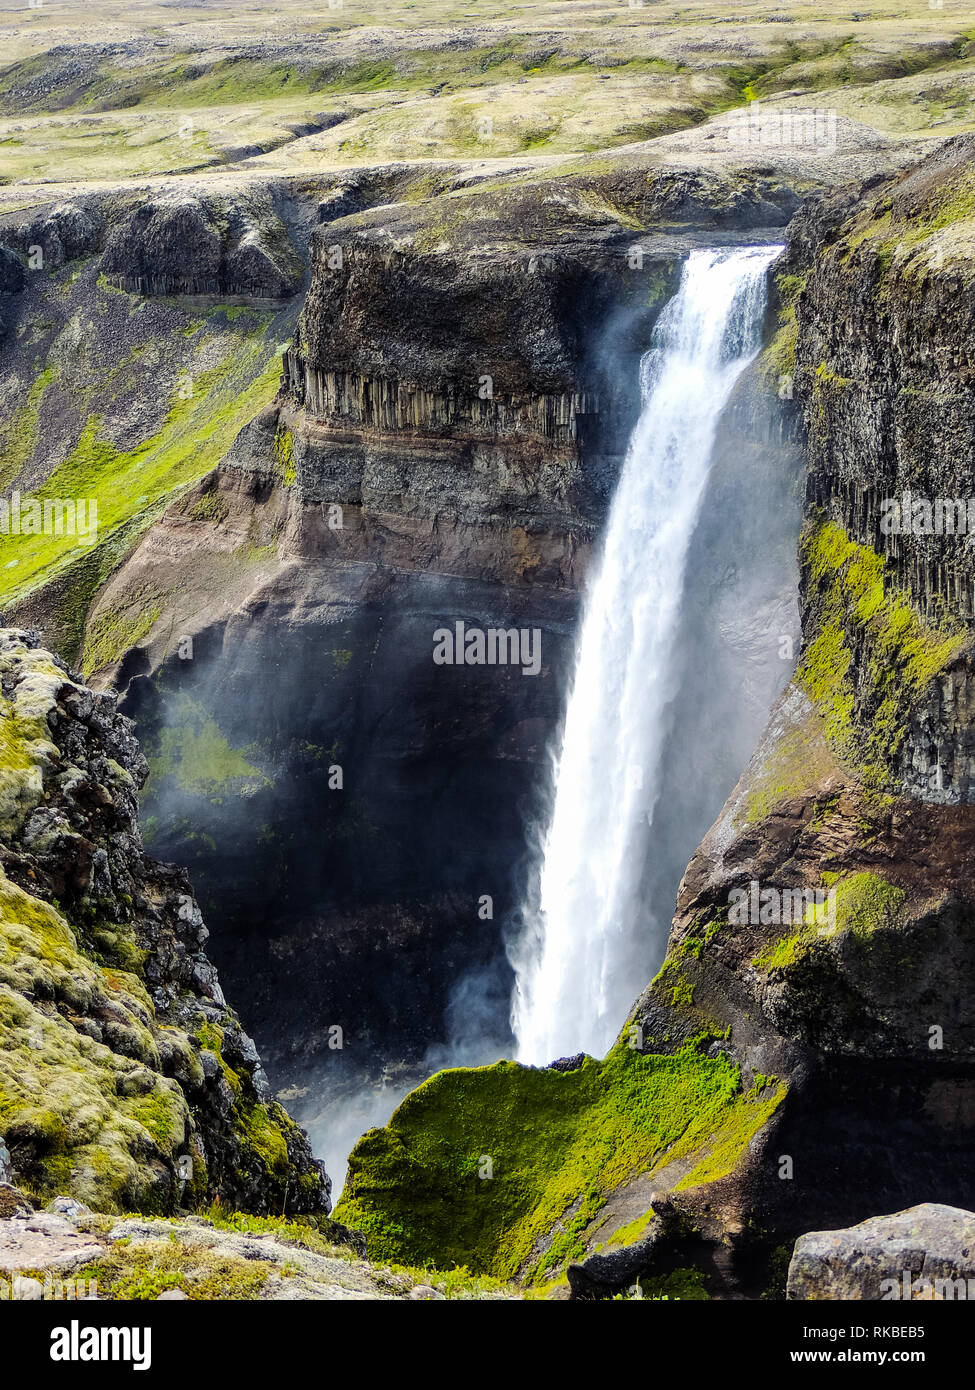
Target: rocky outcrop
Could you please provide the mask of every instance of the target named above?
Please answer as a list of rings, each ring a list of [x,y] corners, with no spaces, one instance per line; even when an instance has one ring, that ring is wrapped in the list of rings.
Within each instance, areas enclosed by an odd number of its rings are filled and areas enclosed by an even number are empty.
[[[811,533],[804,551],[803,584],[808,675],[813,683],[832,693],[828,715],[836,734],[875,785],[939,803],[970,803],[975,797],[975,743],[970,642],[975,574],[971,536],[975,520],[975,398],[973,394],[972,239],[971,136],[959,136],[898,179],[874,180],[862,190],[846,189],[813,204],[797,218],[785,278],[798,326],[794,358],[795,389],[802,406],[808,442],[808,498],[812,517],[835,527]],[[927,623],[922,631],[897,601],[900,592]],[[842,729],[847,704],[854,710],[854,729]],[[839,602],[839,573],[849,602]]]
[[[813,1232],[803,1236],[796,1245],[789,1268],[787,1298],[795,1300],[920,1300],[945,1301],[969,1299],[975,1284],[975,1213],[930,1202],[890,1216],[872,1218],[849,1229]]]
[[[58,1197],[43,1210],[0,1215],[0,1291],[5,1301],[26,1301],[209,1300],[296,1301],[518,1299],[518,1291],[452,1271],[449,1275],[408,1273],[366,1262],[363,1242],[325,1219],[242,1218],[216,1211],[212,1218],[190,1215],[167,1219],[142,1215],[114,1217],[94,1212],[76,1201]]]
[[[0,809],[0,1003],[3,1079],[0,1088],[0,1124],[13,1180],[39,1197],[69,1191],[101,1210],[171,1211],[220,1201],[229,1209],[328,1213],[329,1183],[302,1133],[270,1094],[257,1050],[226,1002],[205,948],[208,934],[184,871],[146,857],[137,821],[137,794],[147,771],[129,722],[117,714],[114,695],[91,692],[40,647],[32,634],[8,629],[1,633],[3,793]]]
[[[13,253],[6,248],[0,246],[0,293],[7,295],[19,294],[23,290],[26,278],[23,266]]]
[[[58,269],[67,263],[94,255],[100,248],[104,232],[104,219],[96,204],[62,203],[9,230],[5,239],[23,255],[37,259],[38,268]]]
[[[180,195],[140,204],[123,225],[110,235],[102,259],[102,270],[119,289],[143,295],[218,295],[283,301],[298,292],[302,276],[301,261],[267,195],[251,193],[228,208],[211,199]]]
[[[809,452],[809,500],[822,506],[856,540],[883,553],[890,579],[911,591],[929,611],[939,606],[970,619],[973,611],[973,559],[967,516],[934,505],[937,501],[966,500],[975,484],[975,435],[973,431],[975,328],[972,306],[972,195],[969,176],[975,145],[972,136],[959,136],[900,178],[880,182],[856,201],[848,190],[801,214],[794,243],[794,272],[804,280],[798,307],[796,378],[805,413]]]

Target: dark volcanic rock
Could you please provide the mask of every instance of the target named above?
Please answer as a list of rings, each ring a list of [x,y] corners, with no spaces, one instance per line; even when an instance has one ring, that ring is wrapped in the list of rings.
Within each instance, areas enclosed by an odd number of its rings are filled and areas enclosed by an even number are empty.
[[[23,289],[26,282],[26,274],[23,266],[17,256],[4,247],[0,246],[0,294],[19,294]]]
[[[231,210],[221,207],[212,200],[175,196],[142,204],[109,236],[102,262],[103,272],[121,289],[145,295],[223,295],[276,300],[288,298],[298,291],[302,269],[283,225],[268,203],[238,201]]]
[[[3,235],[23,254],[30,255],[39,247],[43,257],[43,268],[56,269],[70,261],[87,257],[96,253],[100,247],[104,229],[102,216],[94,204],[67,203],[59,205],[24,225],[6,230]]]

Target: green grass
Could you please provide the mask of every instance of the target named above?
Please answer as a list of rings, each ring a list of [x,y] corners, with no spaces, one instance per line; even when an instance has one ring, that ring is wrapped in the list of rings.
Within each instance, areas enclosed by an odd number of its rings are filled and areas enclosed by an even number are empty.
[[[528,1279],[544,1280],[585,1250],[585,1232],[612,1189],[639,1173],[650,1173],[665,1162],[682,1156],[694,1164],[681,1186],[714,1180],[730,1171],[783,1096],[784,1087],[756,1100],[743,1096],[738,1070],[723,1056],[709,1060],[690,1047],[674,1056],[643,1056],[623,1044],[601,1062],[589,1058],[573,1073],[524,1068],[514,1063],[441,1072],[408,1096],[385,1129],[369,1131],[350,1156],[348,1181],[335,1218],[366,1232],[372,1257],[416,1265],[457,1266],[509,1280],[524,1266]],[[492,1159],[493,1178],[479,1177],[484,1155]],[[546,1254],[537,1253],[535,1241],[554,1235]]]
[[[102,434],[102,418],[90,415],[72,451],[32,496],[46,498],[92,498],[97,506],[99,543],[168,496],[199,480],[221,460],[241,428],[275,397],[280,381],[280,358],[266,362],[268,348],[259,340],[241,342],[220,366],[196,380],[192,397],[172,401],[159,432],[130,450],[122,450]],[[0,602],[12,603],[51,579],[80,558],[78,540],[71,536],[4,536],[0,545]]]
[[[39,422],[40,410],[45,391],[56,376],[55,368],[49,366],[43,369],[35,379],[22,406],[12,414],[0,428],[0,492],[6,491],[16,480],[21,470],[31,457],[37,447],[40,426]]]

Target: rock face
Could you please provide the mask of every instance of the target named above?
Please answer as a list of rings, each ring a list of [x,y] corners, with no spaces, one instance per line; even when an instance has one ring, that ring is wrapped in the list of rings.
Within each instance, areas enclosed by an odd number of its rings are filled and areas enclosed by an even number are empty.
[[[162,827],[159,852],[189,863],[215,932],[214,953],[282,1084],[314,1088],[360,1064],[421,1067],[428,1055],[468,1029],[471,1056],[495,1056],[507,1049],[510,976],[502,936],[523,895],[525,827],[536,813],[571,661],[580,585],[638,404],[639,361],[658,311],[676,285],[680,257],[705,233],[648,232],[633,258],[634,229],[524,190],[490,223],[491,197],[391,204],[328,219],[312,239],[311,282],[277,400],[242,432],[220,467],[167,513],[102,593],[89,622],[134,621],[152,595],[163,616],[114,671],[151,754],[147,811]],[[433,634],[461,623],[468,629],[538,633],[541,667],[435,665]],[[782,436],[777,403],[758,390],[740,416],[769,447],[771,486],[788,491],[790,442]],[[692,215],[669,174],[638,195],[676,219]],[[198,777],[185,755],[203,735],[225,751]],[[719,793],[677,854],[681,864],[722,797]],[[179,659],[173,634],[193,637],[193,661]],[[341,1051],[329,1045],[335,1025],[348,1041]]]
[[[951,144],[907,176],[838,193],[798,215],[785,264],[777,269],[780,325],[762,365],[797,400],[808,442],[809,484],[799,555],[803,634],[798,669],[746,771],[684,873],[664,967],[636,1003],[609,1057],[553,1082],[509,1065],[503,1075],[448,1072],[407,1099],[386,1129],[367,1135],[352,1154],[343,1215],[404,1252],[434,1229],[457,1232],[465,1202],[498,1212],[506,1237],[472,1246],[489,1269],[516,1244],[522,1278],[549,1278],[565,1266],[575,1297],[603,1296],[641,1275],[697,1269],[713,1293],[780,1294],[782,1258],[803,1231],[863,1221],[883,1202],[890,1210],[930,1201],[970,1209],[975,1196],[966,1157],[975,1133],[975,899],[972,892],[973,813],[968,788],[971,618],[953,578],[908,537],[908,559],[880,549],[870,499],[921,477],[938,496],[964,496],[971,488],[969,307],[951,303],[972,263],[949,213],[968,187],[960,174],[971,148]],[[564,1134],[523,1155],[522,1114],[529,1095],[565,1082]],[[606,1108],[628,1118],[606,1141],[620,1166],[574,1172],[577,1133],[604,1134]],[[502,1155],[519,1188],[502,1181],[475,1200],[464,1187],[475,1132],[482,1152]],[[406,1207],[418,1180],[411,1162],[426,1142],[450,1211]],[[666,1130],[672,1109],[697,1118],[716,1090],[723,1103],[700,1135]],[[630,1098],[631,1077],[644,1068],[640,1106]],[[940,447],[942,422],[958,448]]]
[[[876,184],[858,201],[854,190],[841,191],[798,216],[788,267],[799,325],[795,351],[795,380],[807,427],[809,515],[832,522],[862,550],[844,584],[859,609],[842,620],[828,591],[836,572],[819,546],[808,547],[804,569],[807,641],[822,678],[837,688],[835,720],[843,701],[853,696],[856,724],[875,731],[878,747],[857,750],[873,764],[874,780],[924,800],[953,803],[975,800],[975,746],[971,643],[975,509],[975,427],[972,196],[968,177],[975,148],[973,137],[960,135],[900,178]],[[930,625],[923,649],[910,651],[874,606],[867,590],[882,572],[885,587],[909,595]],[[836,654],[841,664],[848,649],[856,653],[848,673],[823,668],[841,625],[850,638]],[[892,690],[891,667],[898,670],[902,691]]]
[[[0,1220],[0,1272],[15,1274],[24,1269],[49,1269],[64,1273],[105,1254],[105,1247],[91,1237],[82,1235],[70,1221],[58,1214],[42,1212]]]
[[[206,198],[179,196],[139,205],[123,225],[110,235],[102,260],[103,271],[119,289],[143,295],[214,295],[279,300],[293,296],[301,284],[302,264],[266,192],[238,199],[230,210]]]
[[[872,1218],[846,1230],[810,1232],[796,1243],[789,1269],[786,1297],[797,1300],[938,1300],[969,1299],[975,1284],[975,1212],[927,1202],[894,1215]]]
[[[70,610],[87,669],[120,685],[145,737],[153,772],[146,805],[164,827],[158,848],[191,864],[216,932],[214,955],[284,1080],[373,1051],[414,1065],[489,1002],[491,1056],[506,1045],[507,986],[501,929],[519,902],[521,860],[566,682],[581,579],[637,408],[637,363],[687,250],[703,241],[772,239],[794,210],[798,195],[773,172],[631,167],[608,176],[420,199],[406,181],[385,180],[384,206],[368,208],[369,190],[314,189],[323,221],[311,247],[310,291],[273,401],[205,471],[198,463],[212,432],[194,417],[182,433],[194,449],[180,480],[192,484],[171,507],[155,489],[76,589],[75,569],[46,578],[42,596],[17,596],[41,615]],[[646,1004],[648,1043],[625,1038],[607,1061],[538,1076],[506,1065],[479,1073],[458,1147],[439,1142],[453,1081],[416,1093],[402,1125],[432,1126],[425,1189],[432,1215],[426,1231],[405,1230],[403,1249],[442,1257],[445,1228],[459,1260],[472,1239],[483,1269],[499,1258],[489,1236],[519,1228],[505,1270],[540,1279],[609,1245],[641,1247],[637,1273],[659,1251],[685,1248],[681,1203],[659,1225],[650,1198],[678,1184],[708,1190],[760,1154],[793,1080],[786,1067],[757,1069],[722,1036],[731,1023],[716,1012],[687,1035],[689,983],[677,976],[662,1000],[674,1012],[656,1032],[657,995]],[[267,295],[285,267],[269,218],[259,209],[257,263],[242,252],[248,233],[225,203],[154,196],[142,207],[106,210],[104,259],[83,269],[101,313],[105,277],[123,292]],[[454,624],[540,633],[540,671],[433,663],[433,634]],[[755,374],[733,404],[737,418],[762,421],[757,484],[787,503],[792,452],[787,421]],[[518,1116],[516,1142],[502,1140],[494,1219],[473,1235],[443,1198],[470,1206],[470,1149],[500,1116]],[[415,1136],[394,1126],[373,1144],[378,1183],[360,1152],[356,1214],[369,1215],[420,1189],[401,1152]],[[726,1189],[719,1214],[700,1223],[693,1255],[741,1286],[769,1251],[765,1231],[736,1266],[724,1238],[746,1220],[748,1192]],[[60,321],[51,361],[73,382],[86,370],[84,324]],[[561,1146],[599,1122],[610,1158],[594,1172],[564,1164]],[[750,517],[739,537],[709,532],[739,585],[741,550],[766,544]],[[771,615],[740,636],[744,659],[789,626]],[[155,359],[168,387],[190,325],[180,323]],[[789,1025],[770,1013],[766,1053],[792,1060]],[[539,1103],[553,1121],[543,1144],[519,1148]],[[125,297],[112,321],[120,367],[131,306]],[[142,432],[119,417],[111,446],[141,447]],[[202,375],[215,315],[209,306],[195,366]],[[891,1048],[911,1047],[898,1012]],[[139,315],[176,312],[150,297]],[[331,1051],[336,1026],[356,1047]],[[578,1288],[611,1285],[581,1271]],[[40,478],[36,453],[18,468]],[[184,419],[174,399],[165,421]]]
[[[230,1209],[328,1213],[329,1182],[297,1126],[271,1097],[257,1051],[227,1003],[204,947],[208,934],[183,870],[153,862],[144,853],[137,820],[137,792],[147,770],[128,721],[117,714],[114,695],[95,693],[76,680],[25,631],[6,629],[1,632],[3,796],[0,806],[0,1056],[0,1124],[14,1181],[41,1196],[69,1192],[101,1210],[169,1211],[220,1200]]]
[[[34,258],[40,250],[43,265],[51,269],[58,269],[69,262],[87,257],[98,251],[104,234],[104,220],[97,205],[85,205],[78,203],[62,203],[19,226],[8,234],[8,240],[21,254]]]

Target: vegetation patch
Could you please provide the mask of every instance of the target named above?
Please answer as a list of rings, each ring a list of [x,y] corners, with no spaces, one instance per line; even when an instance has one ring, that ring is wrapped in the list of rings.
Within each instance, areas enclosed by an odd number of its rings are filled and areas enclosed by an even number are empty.
[[[829,521],[805,527],[800,544],[800,556],[806,580],[808,642],[797,669],[797,680],[824,719],[826,735],[836,752],[855,767],[869,788],[880,791],[896,789],[895,770],[911,716],[922,704],[931,684],[964,649],[970,637],[960,625],[937,624],[922,617],[905,594],[889,591],[884,584],[884,558],[871,548],[852,542],[842,528]]]
[[[167,719],[148,754],[151,782],[169,778],[183,791],[213,799],[230,791],[242,792],[270,783],[270,779],[248,761],[243,752],[232,747],[209,712],[185,693],[177,693],[167,705]]]
[[[367,1233],[373,1257],[416,1265],[462,1265],[477,1274],[541,1281],[586,1251],[586,1231],[610,1191],[638,1173],[651,1173],[665,1162],[700,1156],[685,1182],[710,1181],[729,1172],[785,1094],[783,1086],[760,1100],[744,1096],[739,1072],[724,1054],[710,1060],[691,1046],[672,1056],[644,1055],[620,1043],[602,1062],[589,1058],[573,1072],[526,1068],[511,1062],[439,1073],[406,1098],[385,1129],[371,1130],[350,1156],[348,1180],[335,1218]]]
[[[252,1260],[181,1241],[164,1233],[157,1239],[140,1240],[129,1244],[117,1240],[104,1258],[84,1268],[84,1279],[97,1281],[99,1298],[109,1300],[146,1301],[157,1299],[162,1292],[178,1290],[195,1300],[252,1300],[258,1298],[269,1276],[275,1273],[286,1277],[293,1271],[261,1260]]]
[[[805,919],[795,930],[768,944],[753,960],[753,965],[766,971],[786,970],[819,941],[849,933],[861,941],[867,941],[874,932],[896,926],[906,895],[902,890],[870,872],[860,872],[835,881],[831,885],[835,892],[835,914],[832,920],[822,921],[823,911],[810,906],[806,908]]]
[[[98,539],[102,540],[158,504],[160,500],[199,480],[221,460],[241,428],[275,396],[280,380],[280,358],[262,366],[268,350],[260,343],[244,344],[219,367],[195,379],[192,396],[176,396],[158,433],[130,450],[121,450],[103,434],[100,415],[89,416],[72,451],[32,496],[44,499],[82,498],[97,508]],[[0,568],[0,600],[9,605],[48,581],[78,560],[78,538],[68,533],[57,535],[9,535],[3,541],[4,566]],[[241,390],[240,371],[247,375],[247,384]]]

